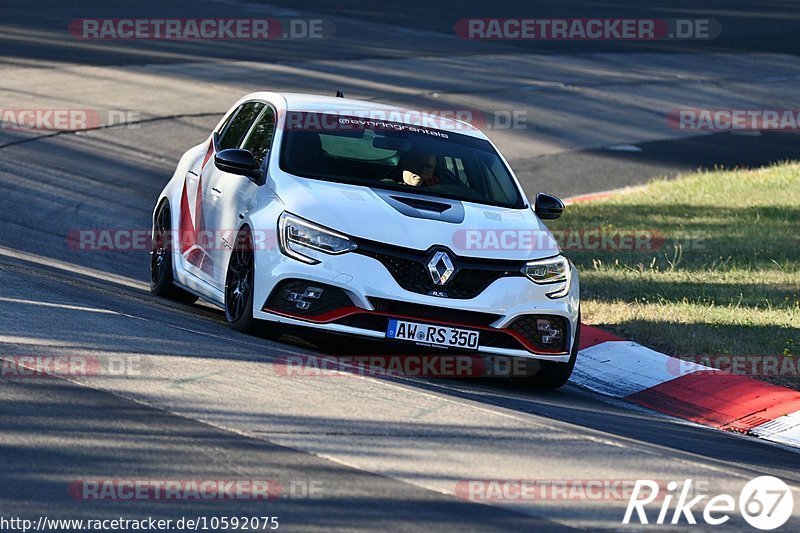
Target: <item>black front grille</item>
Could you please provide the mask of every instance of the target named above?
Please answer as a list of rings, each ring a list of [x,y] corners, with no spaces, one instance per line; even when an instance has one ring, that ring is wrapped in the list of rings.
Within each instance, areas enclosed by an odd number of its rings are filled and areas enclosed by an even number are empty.
[[[511,335],[500,330],[492,331],[484,330],[480,332],[480,345],[504,349],[527,350],[527,349],[521,342]]]
[[[476,297],[495,281],[505,276],[522,276],[521,270],[525,262],[514,261],[486,260],[460,257],[441,247],[436,247],[424,252],[376,243],[369,241],[359,241],[357,252],[381,262],[403,289],[416,293],[456,299],[470,299]],[[435,252],[441,250],[446,251],[452,260],[455,271],[445,285],[436,285],[431,278],[427,265]]]
[[[369,301],[377,311],[396,315],[437,322],[453,323],[486,327],[499,319],[502,315],[481,312],[457,310],[447,308],[410,303],[380,298],[369,297]]]
[[[365,312],[347,316],[335,321],[335,323],[368,330],[385,332],[387,328],[389,319],[387,316],[370,314]]]
[[[567,339],[570,334],[566,319],[562,317],[549,315],[525,315],[516,319],[507,326],[507,328],[519,333],[528,343],[537,348],[545,350],[560,351],[566,351]],[[545,343],[542,338],[549,333],[544,331],[539,331],[537,323],[540,320],[547,320],[552,324],[556,325],[560,332],[560,336],[556,339],[551,339],[551,342]]]
[[[296,316],[311,317],[318,316],[345,307],[350,307],[354,305],[351,299],[342,289],[329,285],[306,280],[294,279],[288,279],[280,282],[273,290],[264,306],[264,311],[275,311]],[[311,296],[294,297],[290,295],[305,295],[308,289],[321,290],[318,298]],[[305,304],[300,302],[308,302],[307,309]]]

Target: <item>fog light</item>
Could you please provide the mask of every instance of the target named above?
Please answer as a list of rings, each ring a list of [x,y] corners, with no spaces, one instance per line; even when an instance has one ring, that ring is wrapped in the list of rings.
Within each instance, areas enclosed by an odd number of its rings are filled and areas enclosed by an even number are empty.
[[[541,334],[541,342],[544,344],[551,344],[555,343],[561,339],[562,332],[557,323],[554,323],[549,320],[543,319],[537,319],[537,329]]]
[[[294,303],[296,308],[303,310],[308,310],[311,306],[311,302],[306,300],[319,300],[324,292],[322,288],[307,286],[302,293],[293,291],[288,294],[286,300],[289,302]]]
[[[303,298],[315,299],[319,299],[322,295],[324,291],[320,288],[308,286],[304,291]]]
[[[556,330],[552,330],[549,335],[543,335],[541,338],[543,344],[552,344],[560,339],[560,331]]]

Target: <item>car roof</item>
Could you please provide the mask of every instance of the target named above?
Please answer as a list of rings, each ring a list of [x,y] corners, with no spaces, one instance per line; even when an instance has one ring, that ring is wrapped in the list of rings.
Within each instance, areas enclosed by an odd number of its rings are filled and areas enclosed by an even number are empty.
[[[366,117],[377,120],[385,120],[423,127],[432,128],[448,132],[462,134],[483,139],[488,139],[481,131],[467,122],[455,119],[456,110],[413,109],[361,100],[331,96],[325,96],[301,93],[255,93],[248,96],[254,98],[278,95],[284,99],[287,111],[312,112],[321,112]]]

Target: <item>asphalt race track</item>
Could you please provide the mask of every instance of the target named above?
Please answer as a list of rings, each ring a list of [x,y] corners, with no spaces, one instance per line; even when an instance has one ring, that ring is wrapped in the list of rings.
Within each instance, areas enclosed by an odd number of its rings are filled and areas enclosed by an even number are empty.
[[[738,493],[743,483],[761,474],[799,485],[798,453],[749,438],[699,427],[616,402],[572,385],[553,392],[530,391],[499,380],[348,377],[326,379],[282,376],[276,364],[285,355],[325,353],[333,349],[334,338],[266,340],[229,330],[222,312],[205,304],[181,305],[152,297],[147,288],[148,251],[81,251],[70,238],[80,229],[148,229],[154,202],[182,152],[203,139],[238,96],[259,88],[333,93],[412,106],[479,109],[488,114],[514,109],[527,110],[529,128],[489,132],[521,177],[529,194],[544,189],[566,196],[612,189],[700,167],[752,165],[800,157],[796,134],[710,135],[670,130],[662,116],[673,107],[689,105],[797,107],[800,68],[795,27],[800,11],[790,2],[736,2],[705,12],[692,3],[631,7],[584,1],[589,16],[679,16],[713,16],[730,32],[714,42],[588,47],[462,41],[451,34],[454,21],[468,16],[533,16],[530,3],[510,2],[491,14],[481,2],[414,2],[377,7],[378,3],[278,2],[274,5],[229,1],[144,1],[129,5],[87,0],[68,3],[29,2],[0,6],[0,109],[73,108],[131,112],[124,123],[77,133],[0,130],[0,355],[82,356],[126,362],[121,372],[69,378],[0,378],[0,517],[61,518],[276,516],[287,530],[496,530],[619,529],[627,501],[538,500],[473,502],[455,495],[460,479],[614,480],[699,480],[713,493]],[[67,34],[68,22],[83,17],[169,17],[308,17],[334,21],[337,33],[325,41],[142,42],[80,41]],[[279,481],[285,492],[270,501],[80,501],[68,488],[82,479],[267,479]],[[582,17],[581,7],[550,2],[541,16]],[[760,25],[746,22],[754,10],[763,14]],[[739,517],[726,526],[750,531]],[[366,354],[377,347],[364,344],[350,347]]]

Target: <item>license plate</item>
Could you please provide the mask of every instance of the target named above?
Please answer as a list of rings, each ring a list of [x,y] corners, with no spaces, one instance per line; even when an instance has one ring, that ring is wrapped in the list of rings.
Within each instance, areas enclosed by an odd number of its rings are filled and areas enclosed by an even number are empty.
[[[386,336],[390,339],[414,342],[418,344],[454,348],[478,349],[479,343],[479,331],[419,323],[395,319],[389,319]]]

